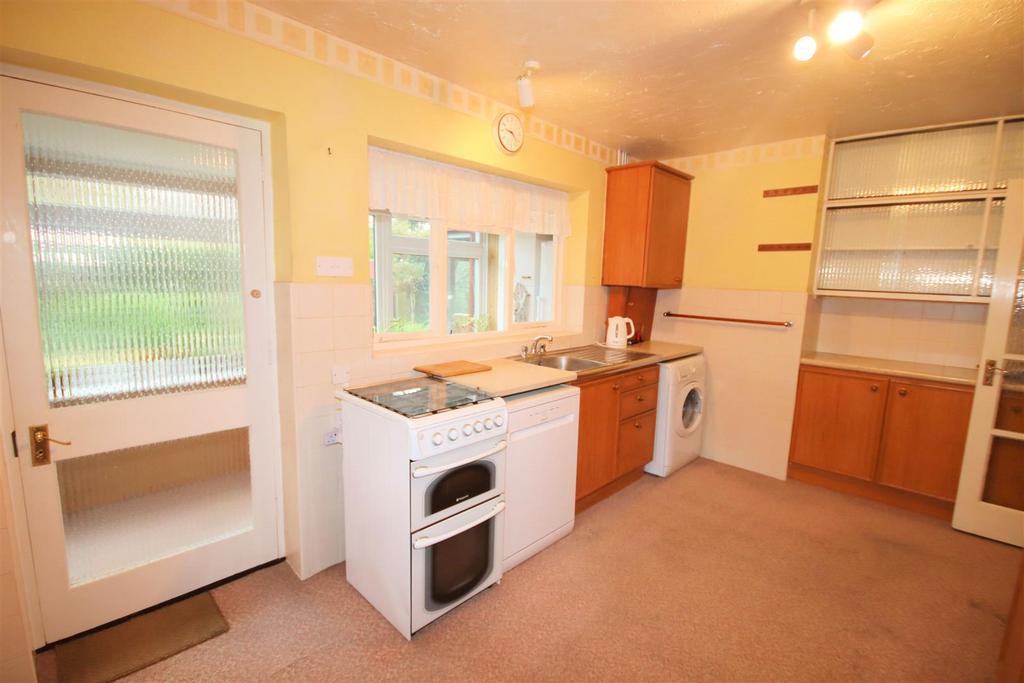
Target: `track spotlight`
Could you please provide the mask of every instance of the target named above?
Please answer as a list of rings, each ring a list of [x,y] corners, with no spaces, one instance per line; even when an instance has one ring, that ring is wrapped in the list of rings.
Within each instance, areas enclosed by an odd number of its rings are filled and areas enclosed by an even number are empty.
[[[794,58],[801,62],[810,60],[815,54],[817,50],[817,41],[814,36],[814,24],[815,10],[812,6],[808,11],[807,32],[795,42],[792,50]]]
[[[855,38],[861,33],[864,23],[864,17],[859,11],[852,9],[847,9],[838,13],[829,26],[827,32],[830,41],[835,44],[844,44],[849,42]]]
[[[817,50],[817,42],[813,36],[809,35],[804,35],[797,40],[793,47],[793,57],[799,61],[806,61],[812,58],[815,54]]]

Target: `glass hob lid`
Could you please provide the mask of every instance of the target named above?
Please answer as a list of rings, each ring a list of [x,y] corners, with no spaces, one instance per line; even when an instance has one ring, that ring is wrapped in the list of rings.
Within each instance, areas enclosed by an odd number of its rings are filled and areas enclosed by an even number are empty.
[[[420,417],[493,399],[492,395],[468,386],[429,377],[423,377],[363,387],[347,389],[349,393],[410,418]]]

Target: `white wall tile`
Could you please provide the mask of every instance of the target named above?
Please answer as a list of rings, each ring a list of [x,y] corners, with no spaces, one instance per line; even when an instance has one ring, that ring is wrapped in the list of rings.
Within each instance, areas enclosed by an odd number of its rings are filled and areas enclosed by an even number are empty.
[[[801,292],[794,295],[752,290],[715,290],[685,288],[659,292],[652,338],[656,340],[702,345],[707,363],[707,389],[703,456],[781,479],[785,478],[807,299]],[[667,311],[734,317],[784,317],[795,322],[792,328],[763,327],[744,324],[665,318],[659,314]]]
[[[372,295],[371,286],[364,284],[337,284],[332,286],[333,310],[333,315],[337,317],[346,316],[372,316]]]
[[[290,288],[291,296],[291,306],[292,318],[328,318],[333,316],[333,299],[331,285],[312,283],[293,283]]]
[[[296,388],[319,384],[330,383],[334,357],[334,353],[330,351],[309,352],[295,353],[293,357],[294,361],[293,367],[294,369],[293,384]]]
[[[368,316],[342,316],[333,319],[333,349],[347,349],[370,348],[372,341],[372,319]]]
[[[334,348],[334,330],[331,318],[296,318],[292,324],[292,348],[294,352],[329,351]]]
[[[862,299],[846,299],[838,297],[822,297],[818,309],[818,334],[813,350],[828,352],[960,367],[974,367],[980,355],[987,310],[985,305]]]

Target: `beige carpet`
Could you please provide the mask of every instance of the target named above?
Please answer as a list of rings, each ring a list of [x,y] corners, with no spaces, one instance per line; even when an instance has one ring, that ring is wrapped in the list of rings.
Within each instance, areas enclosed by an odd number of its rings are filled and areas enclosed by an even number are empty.
[[[601,680],[836,681],[980,681],[992,679],[1019,559],[1019,550],[956,532],[938,521],[795,482],[782,482],[707,461],[699,461],[666,480],[648,477],[579,516],[574,534],[509,573],[501,583],[405,642],[345,581],[343,567],[334,567],[302,583],[281,563],[214,590],[218,603],[231,625],[231,631],[128,677],[132,681],[212,680],[371,681]]]
[[[119,623],[56,645],[54,649],[57,676],[61,683],[107,683],[148,666],[228,631],[229,627],[210,592],[204,592],[138,615]]]

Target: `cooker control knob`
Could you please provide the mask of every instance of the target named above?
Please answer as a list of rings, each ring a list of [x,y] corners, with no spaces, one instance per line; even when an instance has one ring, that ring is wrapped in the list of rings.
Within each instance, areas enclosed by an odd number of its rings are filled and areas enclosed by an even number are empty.
[[[484,421],[484,428],[488,430],[492,429],[494,426],[494,421],[490,418],[486,418]]]
[[[459,434],[458,430],[454,428],[450,428],[448,432],[448,438],[450,441],[454,441],[458,438]]]
[[[432,439],[432,443],[436,446],[442,445],[444,439],[441,433],[438,432],[433,434]]]
[[[483,423],[479,420],[478,420],[474,423],[473,427],[476,432],[479,433],[483,431]]]
[[[500,415],[496,415],[494,418],[494,423],[497,427],[501,427],[504,423],[504,417]]]
[[[463,426],[462,431],[466,436],[470,436],[473,432],[473,427],[469,424],[468,423]]]

